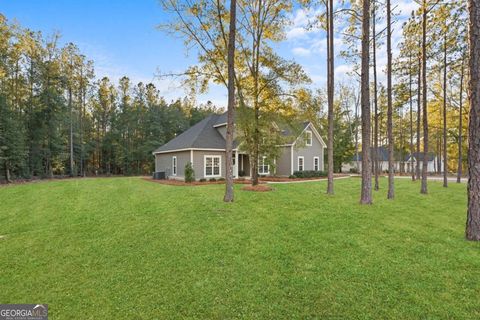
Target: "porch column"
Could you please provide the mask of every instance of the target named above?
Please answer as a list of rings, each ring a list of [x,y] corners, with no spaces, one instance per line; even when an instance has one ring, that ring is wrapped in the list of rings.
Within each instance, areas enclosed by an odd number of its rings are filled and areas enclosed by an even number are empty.
[[[234,178],[237,178],[238,180],[238,174],[239,162],[238,151],[235,151],[235,160],[234,173],[233,171]]]

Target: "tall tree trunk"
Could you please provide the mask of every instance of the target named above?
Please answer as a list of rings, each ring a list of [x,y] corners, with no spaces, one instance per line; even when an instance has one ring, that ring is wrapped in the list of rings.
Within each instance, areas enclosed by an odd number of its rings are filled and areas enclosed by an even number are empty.
[[[420,144],[421,140],[420,136],[421,130],[421,69],[422,71],[421,64],[421,58],[419,55],[418,64],[418,69],[417,92],[417,108],[416,131],[416,138],[417,136],[416,143],[416,169],[415,167],[416,176],[417,180],[420,180],[420,163],[419,159],[420,151]]]
[[[362,126],[362,172],[361,195],[360,204],[371,204],[372,202],[371,173],[370,160],[371,155],[370,150],[370,132],[371,128],[370,119],[370,101],[369,78],[369,62],[370,20],[370,0],[363,0],[362,27],[362,41],[361,64],[361,86]]]
[[[259,120],[260,116],[259,93],[259,73],[260,47],[261,35],[257,29],[253,43],[253,48],[252,52],[254,59],[252,64],[254,69],[254,102],[253,100],[254,108],[255,123],[254,138],[254,146],[253,159],[251,159],[252,181],[252,186],[258,185],[259,180],[258,177],[259,147],[260,141]],[[263,4],[261,0],[258,0],[258,11],[260,11],[256,14],[260,17]]]
[[[232,153],[233,145],[234,125],[235,91],[235,71],[234,67],[235,47],[236,17],[236,0],[230,0],[230,25],[229,30],[228,53],[228,100],[227,121],[226,144],[226,188],[224,198],[224,202],[233,202],[234,198],[234,192],[233,188],[234,184],[233,177],[233,164]]]
[[[409,118],[410,132],[410,149],[409,147],[410,152],[409,165],[412,181],[415,181],[415,172],[413,166],[413,155],[414,151],[413,140],[413,103],[412,82],[412,58],[410,54],[409,61],[409,96],[410,94],[409,101],[409,112],[410,120]]]
[[[250,160],[251,166],[250,164],[252,174],[251,181],[253,186],[258,185],[259,180],[258,177],[258,170],[259,148],[260,139],[259,134],[259,110],[258,101],[254,102],[255,107],[254,108],[255,117],[254,146],[254,150],[253,152],[251,162]],[[257,101],[257,98],[253,99]]]
[[[8,161],[9,160],[5,159],[4,164],[4,169],[6,181],[7,183],[11,183],[12,181],[11,182],[10,170],[9,166]]]
[[[462,153],[463,133],[463,89],[464,69],[464,65],[465,59],[463,56],[461,67],[460,86],[459,109],[459,128],[458,149],[459,149],[458,158],[457,181],[455,182],[460,183],[461,181],[462,172],[463,166],[463,157]]]
[[[393,117],[392,94],[392,60],[391,37],[391,7],[390,0],[387,0],[386,4],[387,16],[387,125],[388,147],[388,188],[387,199],[394,199],[394,153],[393,146],[394,148],[393,133]]]
[[[74,157],[73,136],[73,115],[72,94],[72,90],[70,86],[69,85],[68,94],[68,103],[70,111],[70,133],[69,137],[70,151],[70,177],[74,177]]]
[[[378,131],[379,127],[378,118],[379,117],[378,110],[377,78],[376,52],[376,3],[374,0],[372,7],[372,43],[373,75],[374,79],[373,83],[374,89],[374,96],[373,94],[374,102],[374,150],[372,153],[373,168],[374,176],[374,190],[379,190],[379,165],[378,152],[379,148],[378,144],[379,140]]]
[[[356,168],[357,174],[359,171],[359,156],[358,129],[358,125],[359,115],[358,111],[359,105],[359,101],[360,95],[357,95],[356,101],[355,104],[355,152],[356,158],[355,165],[356,163]]]
[[[84,107],[84,96],[83,91],[84,93],[83,72],[83,66],[81,66],[80,69],[80,85],[79,96],[80,102],[79,123],[79,132],[80,154],[80,168],[79,172],[81,176],[84,176],[84,155],[83,134],[83,129]]]
[[[423,139],[424,143],[423,150],[422,173],[421,188],[421,194],[428,194],[427,185],[427,167],[428,163],[427,159],[428,153],[428,121],[427,98],[427,79],[426,75],[427,67],[426,45],[427,9],[427,1],[423,0],[422,27],[422,96],[423,118]]]
[[[437,146],[438,154],[436,166],[436,173],[441,173],[441,162],[443,154],[442,149],[442,138],[440,134],[441,133],[437,133]],[[441,109],[440,115],[442,118],[442,111]],[[438,129],[437,132],[439,131]]]
[[[444,49],[444,53],[443,62],[444,66],[443,71],[443,187],[448,187],[447,172],[447,32],[446,25],[447,21],[445,18]]]
[[[333,21],[334,17],[333,12],[333,0],[329,0],[327,7],[327,19],[328,23],[327,32],[328,70],[328,89],[327,87],[328,95],[328,144],[327,148],[328,168],[328,173],[327,194],[334,194],[333,175],[334,168],[333,153],[333,148],[334,144],[333,141],[334,137],[333,133],[334,129],[334,118],[333,120],[334,106],[334,52],[333,48],[334,44],[333,33],[333,28],[334,24]]]
[[[478,0],[469,0],[469,15],[470,19],[469,24],[470,60],[469,64],[470,78],[470,107],[469,130],[468,167],[469,171],[468,190],[468,206],[466,226],[466,238],[469,240],[480,241],[480,71],[480,4]]]

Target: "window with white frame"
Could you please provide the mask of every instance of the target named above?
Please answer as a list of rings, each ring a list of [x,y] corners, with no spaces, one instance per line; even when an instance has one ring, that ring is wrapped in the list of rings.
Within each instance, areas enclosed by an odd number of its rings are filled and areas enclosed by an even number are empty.
[[[205,156],[204,159],[204,175],[205,177],[209,177],[220,176],[221,170],[221,156]]]
[[[314,167],[314,171],[318,171],[320,170],[319,165],[319,157],[314,157],[313,159]]]
[[[175,176],[177,175],[177,158],[178,157],[174,156],[172,158],[172,175]]]
[[[259,159],[258,164],[258,173],[261,174],[269,174],[269,165],[267,161],[267,157],[265,156],[263,156],[263,157]]]
[[[306,131],[305,134],[305,138],[306,146],[312,146],[312,131]]]
[[[304,158],[303,156],[299,156],[298,159],[298,171],[304,171]]]

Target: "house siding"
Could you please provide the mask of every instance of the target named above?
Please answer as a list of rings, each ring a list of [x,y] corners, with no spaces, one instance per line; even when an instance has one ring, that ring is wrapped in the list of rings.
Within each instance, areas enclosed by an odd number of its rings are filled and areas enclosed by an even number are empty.
[[[221,151],[205,151],[201,150],[201,151],[197,150],[193,151],[193,166],[195,173],[195,177],[197,180],[202,178],[206,178],[207,179],[211,177],[205,177],[204,174],[205,163],[205,158],[203,158],[207,155],[217,156],[221,156],[220,163],[221,161],[221,177],[225,177],[226,175],[225,167],[226,165],[225,161],[226,157],[225,158],[226,153]],[[217,178],[219,177],[214,177]]]
[[[280,154],[280,155],[276,161],[276,175],[281,176],[287,176],[291,175],[291,146],[284,146],[286,147],[281,147]]]
[[[293,148],[293,171],[298,171],[298,157],[304,157],[304,170],[314,170],[314,157],[319,157],[319,166],[320,171],[324,171],[324,149],[322,144],[318,138],[312,133],[312,146],[303,145],[298,149],[295,145]],[[306,130],[312,130],[311,125],[309,125]]]
[[[190,151],[181,151],[177,152],[174,152],[158,154],[155,155],[155,172],[165,172],[167,177],[170,179],[184,179],[185,166],[190,160]],[[176,176],[171,175],[173,171],[172,164],[172,159],[173,155],[177,157],[177,172]]]
[[[216,130],[221,134],[224,139],[226,139],[226,137],[227,127],[225,126],[219,126],[221,127],[217,127]]]

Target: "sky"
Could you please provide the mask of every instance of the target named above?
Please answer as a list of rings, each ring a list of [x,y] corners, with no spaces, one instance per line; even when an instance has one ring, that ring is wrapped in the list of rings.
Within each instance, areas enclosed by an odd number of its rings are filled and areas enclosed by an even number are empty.
[[[141,81],[146,83],[153,82],[167,100],[185,96],[187,92],[174,80],[156,78],[157,73],[183,72],[188,66],[196,63],[195,51],[187,52],[181,39],[175,38],[156,29],[157,25],[168,20],[169,16],[163,11],[157,0],[79,0],[75,1],[59,0],[0,0],[0,12],[11,21],[17,21],[22,26],[48,35],[58,31],[62,35],[62,43],[74,42],[79,48],[81,52],[94,61],[96,76],[100,78],[107,76],[116,81],[123,76],[127,76],[135,83]],[[323,88],[326,83],[326,40],[324,31],[316,29],[307,31],[305,27],[310,19],[314,16],[316,10],[306,10],[296,7],[289,16],[291,22],[286,31],[286,39],[275,45],[275,49],[283,57],[300,63],[312,80],[312,88]],[[339,57],[340,52],[347,45],[343,42],[341,34],[343,26],[339,25],[335,36],[335,51],[337,56],[335,70],[336,81],[347,83],[352,80],[348,74],[351,69],[351,64]],[[395,8],[398,21],[393,28],[394,57],[398,52],[396,46],[401,36],[401,24],[417,6],[412,0],[397,0]],[[219,107],[225,107],[227,99],[224,87],[212,85],[208,93],[197,98],[198,103],[212,102]],[[385,49],[379,48],[377,57],[380,73],[379,78],[382,82],[384,78],[381,72],[386,64]],[[379,22],[378,31],[385,27],[383,22]]]

